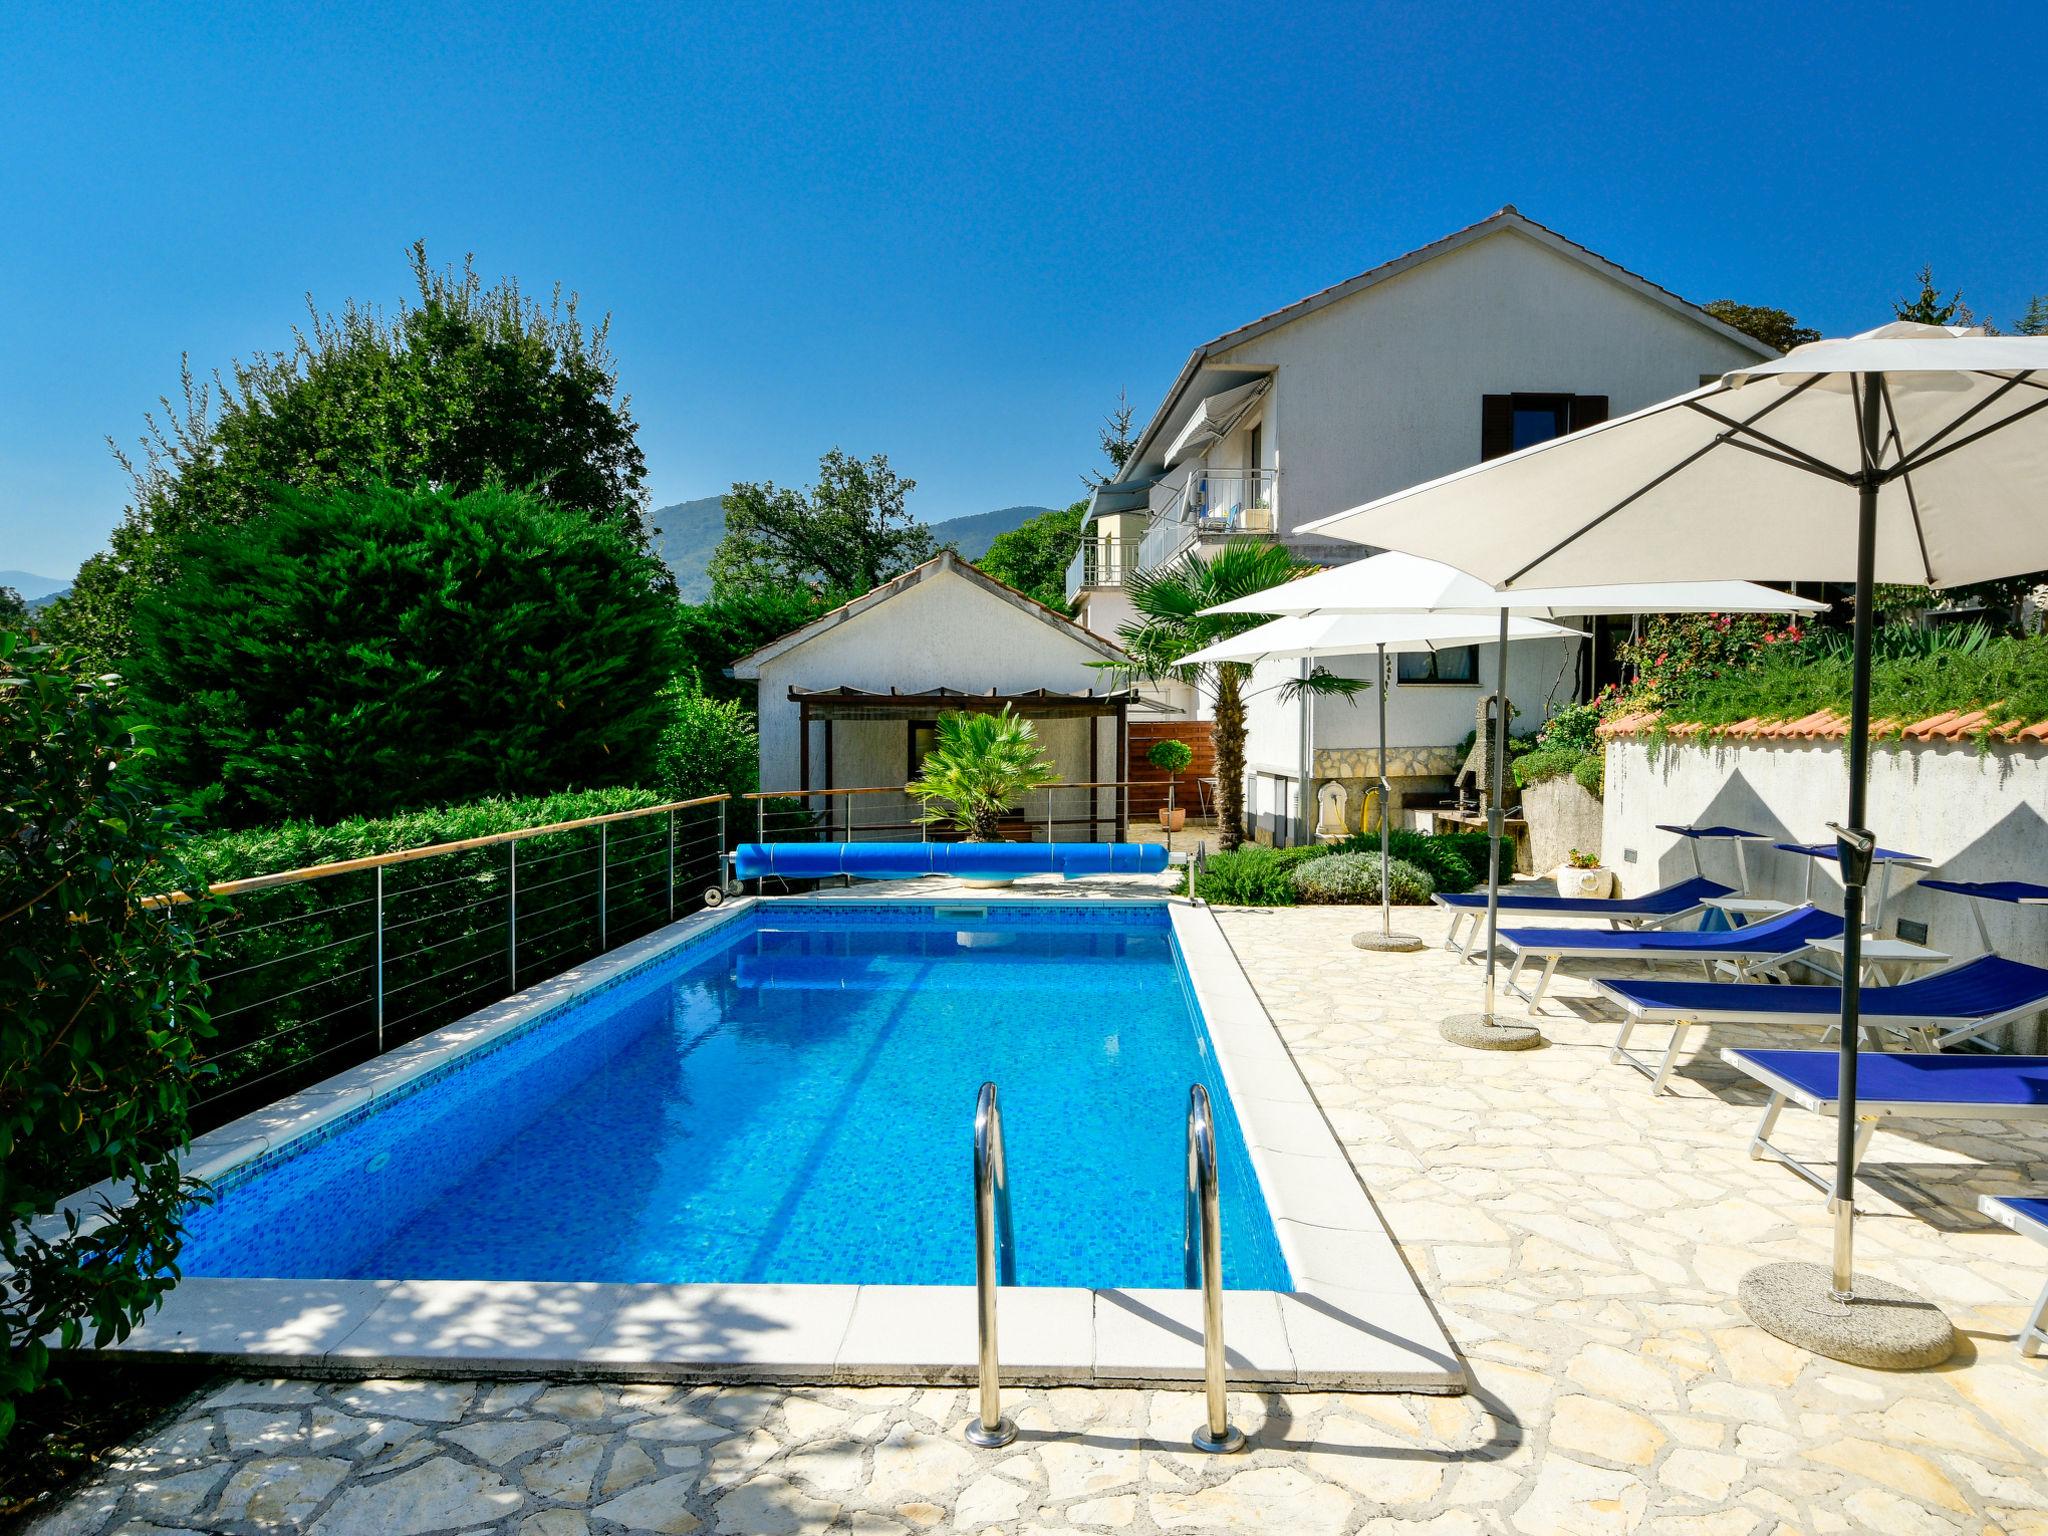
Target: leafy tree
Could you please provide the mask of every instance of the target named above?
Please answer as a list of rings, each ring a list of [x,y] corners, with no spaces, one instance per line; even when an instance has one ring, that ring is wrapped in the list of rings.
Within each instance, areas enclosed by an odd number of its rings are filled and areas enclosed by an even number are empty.
[[[764,587],[713,593],[711,600],[701,605],[678,604],[675,622],[677,640],[687,666],[695,670],[699,690],[709,697],[752,702],[755,685],[725,677],[726,669],[737,659],[806,624],[843,600],[842,594],[797,586],[785,588]]]
[[[1006,706],[999,712],[945,712],[937,718],[935,744],[922,765],[920,776],[907,789],[927,807],[923,822],[957,827],[973,842],[997,841],[1000,818],[1025,793],[1058,781],[1052,762],[1043,757],[1034,726]]]
[[[467,258],[460,269],[434,270],[421,242],[409,251],[415,296],[392,317],[352,301],[337,315],[313,309],[289,348],[237,362],[204,382],[182,367],[182,402],[146,416],[138,457],[114,450],[133,482],[132,500],[107,552],[86,562],[70,595],[53,606],[54,632],[77,640],[105,661],[126,654],[130,614],[139,597],[177,577],[188,540],[264,517],[279,487],[319,493],[390,483],[468,493],[496,483],[531,491],[543,501],[619,526],[634,542],[645,542],[645,467],[627,397],[619,396],[606,319],[586,329],[574,295],[532,300],[509,278],[486,290]]]
[[[2037,336],[2048,334],[2048,293],[2032,296],[2026,311],[2014,324],[2014,329],[2017,334],[2025,336]]]
[[[0,1394],[0,1437],[14,1424],[15,1402],[46,1378],[50,1334],[68,1346],[122,1339],[173,1282],[181,1207],[193,1191],[173,1159],[186,1140],[189,1098],[198,1071],[198,1041],[211,1033],[199,981],[194,922],[204,908],[141,910],[134,899],[140,886],[190,884],[181,866],[177,823],[156,791],[154,753],[115,683],[73,651],[27,644],[19,631],[0,632],[0,970]],[[132,1193],[124,1205],[55,1216],[61,1199],[100,1180],[126,1181]]]
[[[26,602],[15,588],[0,585],[0,630],[25,628],[29,616]]]
[[[916,482],[893,472],[884,454],[860,461],[835,447],[821,457],[817,483],[804,491],[768,483],[736,483],[724,500],[727,532],[708,565],[715,595],[804,586],[822,593],[858,595],[934,556],[939,550],[928,527],[914,519],[904,505]]]
[[[1220,846],[1228,852],[1244,841],[1243,804],[1246,732],[1243,687],[1252,670],[1250,664],[1226,662],[1179,666],[1179,658],[1267,622],[1263,615],[1211,615],[1203,610],[1275,587],[1312,568],[1281,545],[1253,539],[1235,540],[1208,555],[1192,551],[1173,563],[1133,573],[1125,585],[1138,617],[1120,629],[1119,640],[1132,660],[1126,672],[1145,679],[1175,678],[1195,685],[1213,696]],[[1291,680],[1285,691],[1349,698],[1370,685],[1366,681],[1341,678],[1320,669],[1308,678]]]
[[[658,563],[621,529],[511,491],[409,491],[388,488],[314,496],[290,492],[258,523],[192,540],[177,578],[137,608],[135,678],[149,714],[159,723],[166,770],[231,826],[300,816],[331,820],[471,799],[638,782],[648,771],[666,715],[659,685],[676,671],[671,604],[658,589]]]
[[[759,788],[759,747],[754,715],[738,701],[708,697],[694,678],[674,683],[667,695],[671,713],[657,745],[655,767],[657,782],[668,798],[687,798],[723,792],[738,797]]]
[[[1717,299],[1701,306],[1706,313],[1782,353],[1796,346],[1819,340],[1822,334],[1817,330],[1800,324],[1792,314],[1780,308],[1745,305],[1730,299]]]
[[[1975,318],[1958,291],[1953,293],[1944,302],[1932,277],[1931,264],[1924,265],[1917,277],[1920,287],[1918,294],[1894,303],[1894,312],[1897,319],[1943,326],[1975,324]]]
[[[1065,593],[1066,571],[1079,545],[1082,523],[1088,504],[1085,499],[1064,508],[1043,512],[1015,528],[996,537],[978,564],[982,570],[1060,613],[1072,615]]]

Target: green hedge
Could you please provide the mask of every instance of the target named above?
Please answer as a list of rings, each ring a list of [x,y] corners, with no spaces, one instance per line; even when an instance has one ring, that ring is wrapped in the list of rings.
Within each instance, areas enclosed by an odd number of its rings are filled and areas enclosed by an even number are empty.
[[[1211,904],[1250,906],[1289,906],[1295,904],[1296,894],[1292,879],[1293,869],[1304,861],[1324,856],[1331,850],[1318,844],[1284,849],[1245,844],[1233,851],[1211,855],[1195,882],[1195,895]]]
[[[218,1035],[209,1045],[216,1062],[200,1118],[210,1124],[365,1058],[375,1050],[375,872],[364,870],[227,897],[227,914],[206,931],[207,974]],[[497,1000],[511,992],[509,845],[500,844],[384,867],[386,1049]],[[303,823],[202,837],[190,844],[189,865],[213,884],[660,804],[668,796],[622,787],[523,799],[492,799],[383,819],[354,819],[326,827]],[[519,841],[519,986],[528,985],[598,952],[597,890],[600,832],[592,827]],[[614,946],[669,920],[666,816],[609,825],[605,832],[607,941]],[[676,814],[676,912],[694,910],[715,869],[716,813],[709,807]]]

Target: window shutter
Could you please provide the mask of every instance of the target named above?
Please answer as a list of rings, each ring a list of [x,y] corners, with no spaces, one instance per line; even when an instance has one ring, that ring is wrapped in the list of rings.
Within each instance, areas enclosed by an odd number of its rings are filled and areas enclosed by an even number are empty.
[[[1504,456],[1513,451],[1513,421],[1512,396],[1505,394],[1489,394],[1482,397],[1482,411],[1480,457],[1482,461]]]
[[[1573,431],[1604,422],[1608,419],[1608,396],[1574,396],[1571,403],[1570,422],[1569,430]]]

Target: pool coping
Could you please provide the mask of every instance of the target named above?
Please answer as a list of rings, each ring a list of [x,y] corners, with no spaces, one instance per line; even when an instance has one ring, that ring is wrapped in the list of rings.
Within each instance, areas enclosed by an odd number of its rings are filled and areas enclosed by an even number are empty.
[[[107,1346],[138,1357],[197,1360],[293,1375],[532,1376],[621,1379],[946,1384],[976,1377],[973,1286],[616,1283],[431,1280],[306,1280],[185,1277],[126,1339]],[[1225,1292],[1226,1359],[1236,1384],[1456,1394],[1468,1385],[1462,1363],[1209,909],[1198,900],[1130,897],[1165,908],[1296,1289]],[[1035,905],[1043,898],[976,894],[973,899],[825,894],[741,899],[675,923],[195,1139],[180,1162],[187,1175],[214,1181],[386,1097],[578,998],[619,983],[762,905]],[[1003,1287],[998,1329],[1004,1379],[1022,1384],[1180,1385],[1201,1377],[1200,1293],[1188,1290]],[[119,1205],[122,1191],[102,1184],[64,1202],[89,1226],[100,1199]]]

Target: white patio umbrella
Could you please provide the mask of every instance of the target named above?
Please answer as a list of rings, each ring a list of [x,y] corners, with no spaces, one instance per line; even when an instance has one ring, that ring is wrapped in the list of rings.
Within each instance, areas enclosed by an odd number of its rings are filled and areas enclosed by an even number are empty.
[[[1438,560],[1392,551],[1321,571],[1206,611],[1212,613],[1273,613],[1291,616],[1416,613],[1490,615],[1497,619],[1496,693],[1500,703],[1495,717],[1488,819],[1490,844],[1483,1010],[1477,1016],[1457,1015],[1443,1022],[1445,1034],[1459,1043],[1497,1049],[1521,1049],[1540,1043],[1541,1035],[1532,1024],[1503,1024],[1496,1018],[1499,858],[1504,819],[1505,767],[1508,731],[1506,640],[1513,617],[1545,619],[1604,614],[1651,612],[1818,612],[1827,605],[1743,581],[1698,581],[1499,590]],[[1307,526],[1331,529],[1338,518]],[[1358,536],[1335,528],[1341,538]]]
[[[1773,1332],[1835,1357],[1898,1365],[1934,1360],[1953,1344],[1945,1319],[1895,1287],[1854,1283],[1853,1213],[1860,964],[1865,885],[1875,839],[1866,822],[1872,587],[1878,581],[1948,586],[2048,568],[2048,337],[1989,337],[1964,329],[1898,322],[1850,338],[1812,343],[1687,395],[1321,520],[1311,530],[1450,559],[1515,593],[1539,582],[1715,576],[1854,581],[1856,590],[1846,825],[1837,826],[1845,909],[1834,1243],[1831,1265],[1767,1265],[1744,1278],[1742,1297],[1753,1319]],[[1930,1313],[1941,1322],[1901,1336]]]
[[[1379,935],[1362,933],[1353,937],[1358,947],[1389,951],[1414,950],[1422,946],[1419,937],[1392,933],[1389,882],[1389,781],[1387,773],[1387,655],[1496,641],[1493,626],[1480,627],[1471,616],[1428,613],[1338,613],[1281,618],[1183,657],[1181,664],[1220,662],[1255,663],[1265,659],[1310,658],[1359,654],[1370,648],[1377,653],[1376,686],[1378,710],[1378,786],[1381,824],[1380,873],[1382,926]],[[1581,632],[1533,619],[1513,619],[1507,627],[1506,640],[1549,639],[1582,640]]]

